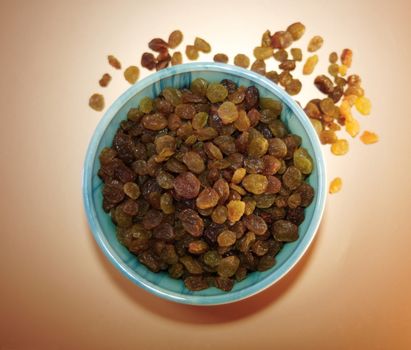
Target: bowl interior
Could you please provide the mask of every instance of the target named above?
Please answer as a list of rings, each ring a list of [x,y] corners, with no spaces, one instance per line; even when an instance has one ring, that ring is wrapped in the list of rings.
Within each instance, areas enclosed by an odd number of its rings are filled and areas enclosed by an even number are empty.
[[[238,300],[253,294],[267,287],[283,276],[298,260],[305,251],[313,238],[321,217],[324,205],[325,178],[323,160],[316,135],[310,123],[296,104],[282,90],[265,78],[253,73],[233,66],[202,63],[204,64],[190,64],[173,67],[156,73],[135,85],[119,98],[106,113],[93,136],[87,155],[84,172],[84,195],[88,219],[94,235],[101,248],[114,264],[129,278],[139,285],[160,296],[179,302],[195,304],[217,304]],[[125,119],[129,109],[137,106],[144,96],[155,97],[166,87],[182,88],[188,86],[196,77],[202,77],[211,82],[218,82],[224,79],[230,79],[239,85],[249,86],[254,84],[259,90],[261,96],[274,98],[282,101],[283,107],[281,118],[287,125],[290,131],[301,136],[303,145],[309,152],[315,161],[313,173],[309,176],[308,181],[315,190],[314,202],[305,211],[305,219],[299,228],[300,237],[297,241],[286,244],[276,258],[276,265],[268,271],[251,273],[246,279],[236,284],[231,292],[224,292],[216,288],[195,292],[187,290],[181,280],[174,280],[165,273],[152,273],[145,267],[123,246],[116,240],[115,227],[109,216],[102,208],[102,182],[97,174],[100,165],[97,157],[103,147],[110,146],[120,122]]]

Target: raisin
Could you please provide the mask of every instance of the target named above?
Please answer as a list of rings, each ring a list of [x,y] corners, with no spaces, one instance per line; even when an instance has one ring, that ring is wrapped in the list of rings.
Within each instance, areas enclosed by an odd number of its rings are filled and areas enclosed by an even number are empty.
[[[248,56],[244,54],[237,54],[234,58],[234,64],[237,66],[244,68],[248,68],[250,64],[250,60]]]
[[[287,154],[287,147],[283,140],[279,138],[274,138],[269,140],[269,144],[268,153],[273,156],[277,158],[284,158]]]
[[[346,66],[347,67],[351,67],[352,62],[352,58],[353,54],[352,50],[348,49],[344,49],[342,52],[341,57],[340,56],[342,64]]]
[[[216,206],[219,200],[219,196],[217,192],[212,188],[205,188],[198,196],[196,200],[196,204],[198,208],[203,209],[207,209],[212,208]]]
[[[274,266],[276,262],[274,257],[270,255],[265,255],[259,260],[257,268],[258,271],[262,272],[267,270]]]
[[[109,55],[107,56],[108,62],[109,64],[116,69],[121,69],[121,64],[119,60],[114,56],[113,55]]]
[[[336,142],[331,145],[331,152],[335,155],[342,155],[346,154],[349,150],[349,144],[347,140],[343,139],[338,139]]]
[[[206,144],[205,142],[204,148],[205,152],[210,159],[222,160],[223,158],[223,154],[222,154],[220,149],[212,143],[211,142],[207,142]]]
[[[189,60],[197,60],[199,56],[198,50],[197,50],[195,46],[191,45],[187,45],[185,51],[186,55]]]
[[[363,114],[361,115],[366,115],[370,114],[371,110],[371,104],[370,100],[366,97],[364,96],[362,96],[355,100],[355,106],[359,113]]]
[[[282,242],[290,242],[294,241],[298,239],[298,226],[289,221],[285,220],[277,220],[279,221],[275,221],[272,227],[272,233],[275,239]]]
[[[104,96],[100,94],[96,93],[89,98],[89,106],[93,109],[97,111],[101,111],[103,110],[105,105]]]
[[[165,193],[161,195],[160,202],[160,207],[164,214],[168,215],[173,213],[175,212],[175,208],[173,204],[173,198],[170,193]]]
[[[238,268],[240,264],[240,259],[236,256],[229,256],[222,259],[221,260],[218,266],[217,271],[218,275],[222,277],[231,277],[234,275]]]
[[[318,55],[315,55],[308,57],[303,67],[303,73],[304,75],[308,75],[312,73],[314,70],[318,62]]]
[[[209,43],[203,39],[198,37],[196,37],[194,43],[194,47],[199,51],[204,52],[202,53],[207,53],[211,52],[211,47]]]
[[[152,252],[148,251],[144,251],[138,255],[138,258],[140,262],[141,263],[151,270],[151,271],[156,272],[160,271],[160,264]]]
[[[229,194],[229,186],[226,180],[222,179],[219,179],[214,183],[213,188],[217,193],[219,195],[219,199],[218,204],[223,205],[228,198]]]
[[[188,246],[188,250],[191,254],[198,255],[202,254],[208,251],[209,247],[207,243],[204,241],[200,240],[197,240],[190,242]]]
[[[239,221],[244,213],[245,209],[245,204],[243,201],[237,200],[231,200],[227,205],[228,214],[227,215],[229,221],[233,223]]]
[[[203,271],[203,269],[200,264],[197,260],[190,256],[184,256],[179,259],[179,261],[182,263],[189,273],[194,274],[201,274]]]
[[[228,230],[223,230],[217,237],[217,242],[220,247],[228,247],[233,245],[236,241],[236,233],[232,231]]]
[[[179,30],[174,30],[174,31],[170,33],[168,40],[168,47],[172,49],[174,49],[179,45],[180,45],[183,39],[183,33]]]
[[[263,61],[273,56],[273,49],[270,47],[255,47],[253,51],[254,56],[257,60],[261,60]]]
[[[301,91],[302,85],[301,81],[297,79],[292,79],[285,87],[286,91],[292,96],[296,95]]]
[[[229,59],[227,55],[223,53],[218,53],[216,54],[215,54],[213,58],[214,62],[224,63],[228,63]]]
[[[334,87],[333,83],[332,82],[327,76],[323,75],[320,75],[316,77],[314,81],[315,86],[323,93],[325,94],[329,94],[333,91]]]
[[[212,221],[218,224],[222,224],[226,222],[228,215],[228,211],[226,207],[221,205],[218,205],[213,211],[211,215]]]
[[[203,233],[204,227],[204,223],[200,216],[193,210],[191,209],[186,209],[179,213],[179,219],[180,219],[185,230],[190,234],[195,237],[200,237]]]
[[[270,71],[265,74],[266,78],[267,78],[273,82],[276,83],[278,83],[279,79],[279,76],[277,72],[275,71]]]
[[[307,175],[311,173],[313,168],[313,161],[311,157],[305,148],[298,148],[295,152],[294,151],[293,160],[295,167],[299,169],[303,174]]]
[[[322,144],[332,144],[336,142],[337,141],[337,137],[335,133],[335,131],[329,130],[323,130],[322,132],[321,130],[319,137]]]
[[[245,217],[244,217],[243,221],[246,227],[257,235],[262,235],[266,232],[268,228],[267,225],[264,220],[260,217],[254,214],[252,214]]]
[[[168,223],[162,223],[153,229],[153,236],[154,238],[166,241],[172,241],[175,237],[175,235],[173,227]]]
[[[209,84],[206,91],[206,95],[210,102],[215,103],[224,101],[228,94],[228,90],[221,84],[215,83],[211,83],[213,84]]]
[[[110,74],[106,73],[105,73],[99,81],[99,85],[102,87],[107,87],[110,82],[112,78]]]
[[[163,114],[159,113],[156,112],[156,113],[145,115],[142,120],[142,123],[145,128],[149,130],[158,131],[163,129],[168,126],[168,122],[166,118],[165,118]]]
[[[278,49],[280,50],[275,51],[273,55],[274,59],[282,63],[282,62],[286,61],[288,57],[288,53],[287,51],[283,49]]]
[[[290,71],[294,70],[296,68],[296,64],[294,60],[290,60],[286,59],[287,60],[283,60],[279,66],[280,69]]]
[[[271,46],[271,34],[269,30],[267,30],[263,33],[261,41],[261,46],[263,47],[267,47]]]
[[[335,177],[331,182],[329,188],[329,193],[332,194],[336,193],[340,191],[342,187],[342,179],[339,177]]]
[[[141,66],[149,70],[153,70],[156,66],[156,60],[153,54],[151,53],[146,53],[143,53],[141,59]]]
[[[171,58],[170,62],[172,66],[182,64],[183,62],[183,57],[181,52],[177,51],[176,52],[175,51],[171,57]]]
[[[217,112],[223,123],[224,124],[229,124],[235,122],[238,118],[238,112],[236,107],[234,103],[227,101],[223,103],[222,103]]]
[[[291,57],[292,55],[293,60],[298,61],[302,61],[303,56],[302,51],[301,49],[297,48],[293,48],[289,51],[291,52]]]
[[[132,199],[137,200],[140,195],[140,189],[138,185],[136,183],[132,182],[128,182],[124,184],[123,189],[123,190],[126,195]]]
[[[308,207],[311,203],[314,197],[314,190],[310,184],[304,182],[297,188],[296,193],[299,193],[301,197],[301,206],[306,207]]]
[[[303,222],[305,217],[304,213],[304,209],[301,207],[297,207],[295,208],[289,208],[287,212],[287,217],[286,215],[287,220],[297,225],[299,225]],[[280,219],[280,217],[277,218]]]
[[[250,69],[255,72],[264,76],[266,72],[266,63],[262,60],[257,60],[253,62]]]
[[[184,272],[184,268],[182,264],[177,262],[178,263],[173,264],[169,267],[168,272],[171,278],[177,279],[181,278]]]
[[[287,186],[288,189],[293,190],[300,186],[303,180],[301,171],[296,167],[294,166],[290,166],[286,171],[282,177],[284,185]]]
[[[214,278],[215,283],[215,287],[216,287],[224,291],[229,291],[233,288],[234,284],[234,280],[231,280],[233,279],[218,276]]]
[[[121,202],[124,198],[124,194],[123,190],[120,185],[112,184],[105,184],[103,188],[103,195],[104,199],[110,203],[116,204],[117,203]]]
[[[237,169],[236,169],[232,177],[232,179],[231,181],[235,184],[239,184],[243,179],[246,174],[246,169],[244,168],[239,168]]]
[[[273,34],[271,38],[271,47],[279,49],[283,49],[287,48],[291,45],[293,41],[293,37],[291,33],[287,31],[278,31]]]
[[[378,142],[379,138],[377,134],[373,132],[368,131],[364,131],[362,135],[360,137],[361,141],[365,144],[372,144]]]
[[[245,176],[245,177],[242,182],[243,185],[246,190],[254,194],[260,194],[264,193],[267,187],[268,183],[267,177],[263,175],[257,174],[252,174]]]
[[[204,277],[200,276],[189,276],[184,279],[184,283],[187,289],[191,290],[192,291],[199,291],[208,288],[208,284]]]
[[[185,153],[182,159],[184,163],[190,171],[196,174],[200,174],[201,173],[205,170],[205,166],[203,158],[196,152],[191,151]]]
[[[180,174],[175,178],[173,186],[175,191],[176,191],[177,195],[183,198],[188,199],[196,198],[199,193],[200,189],[200,182],[196,176],[190,172],[185,172]]]
[[[331,64],[335,64],[338,60],[338,54],[335,52],[331,52],[329,55],[329,61]]]
[[[295,22],[287,27],[287,33],[288,31],[291,35],[293,40],[296,41],[298,40],[304,35],[305,31],[305,25],[300,22]]]
[[[315,37],[311,38],[308,44],[307,50],[310,52],[314,52],[318,50],[322,47],[324,41],[322,37],[320,36],[313,36]]]
[[[124,72],[124,78],[131,84],[133,84],[138,80],[139,76],[139,68],[136,66],[128,66]]]

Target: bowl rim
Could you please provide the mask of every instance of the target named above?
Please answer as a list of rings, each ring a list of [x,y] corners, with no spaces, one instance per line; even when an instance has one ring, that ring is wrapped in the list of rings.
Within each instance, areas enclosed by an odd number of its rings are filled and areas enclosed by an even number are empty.
[[[107,110],[95,129],[86,152],[82,175],[83,202],[88,222],[95,240],[100,248],[112,264],[124,275],[130,280],[147,291],[162,298],[179,303],[195,305],[217,305],[235,302],[252,296],[266,289],[274,284],[287,274],[300,260],[311,244],[316,234],[324,212],[326,195],[326,173],[323,152],[314,128],[301,108],[292,97],[270,80],[256,73],[243,68],[227,64],[211,62],[196,62],[173,66],[149,75],[132,86],[119,96]],[[307,133],[313,148],[318,174],[318,187],[313,216],[304,236],[299,242],[287,260],[278,268],[259,282],[240,290],[212,296],[204,296],[193,294],[181,294],[167,290],[152,283],[136,273],[118,256],[105,237],[93,206],[92,169],[97,154],[97,150],[104,132],[111,121],[125,103],[141,90],[161,80],[174,75],[204,70],[232,74],[248,79],[269,90],[278,98],[289,107],[299,120]]]

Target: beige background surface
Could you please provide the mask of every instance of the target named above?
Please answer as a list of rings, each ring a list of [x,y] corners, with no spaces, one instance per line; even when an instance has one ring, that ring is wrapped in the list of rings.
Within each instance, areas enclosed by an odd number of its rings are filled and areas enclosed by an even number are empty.
[[[259,349],[411,349],[411,303],[410,142],[411,12],[406,0],[381,1],[247,1],[225,2],[220,0],[203,2],[144,1],[0,1],[0,168],[0,220],[0,349]],[[81,197],[81,170],[87,144],[101,115],[87,108],[88,95],[101,90],[96,83],[106,70],[113,75],[113,82],[104,92],[108,105],[128,87],[121,74],[109,68],[104,57],[112,52],[126,65],[137,63],[149,40],[155,36],[166,37],[171,30],[179,28],[185,32],[185,43],[192,42],[196,34],[212,42],[213,52],[224,51],[232,56],[239,51],[250,54],[265,29],[278,30],[297,20],[307,24],[307,34],[300,44],[305,46],[310,35],[321,34],[325,37],[321,68],[326,66],[326,56],[331,50],[351,47],[355,54],[353,71],[360,73],[374,107],[372,117],[362,117],[361,126],[380,133],[381,143],[366,147],[357,140],[351,143],[351,152],[345,158],[335,158],[325,149],[329,177],[342,176],[345,183],[342,193],[328,198],[326,212],[315,242],[302,260],[287,277],[258,296],[232,305],[202,308],[179,305],[159,299],[136,287],[112,267],[98,249],[87,227]],[[304,103],[315,90],[309,90],[298,98]]]

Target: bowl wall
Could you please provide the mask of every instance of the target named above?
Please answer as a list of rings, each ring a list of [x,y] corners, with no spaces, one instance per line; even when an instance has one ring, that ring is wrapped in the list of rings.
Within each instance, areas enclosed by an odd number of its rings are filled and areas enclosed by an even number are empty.
[[[326,182],[324,162],[317,136],[310,122],[301,109],[288,94],[266,78],[241,68],[229,65],[212,63],[191,63],[172,67],[153,74],[129,88],[107,111],[95,131],[87,152],[83,176],[83,194],[88,221],[94,236],[100,247],[114,265],[136,284],[157,295],[177,302],[202,305],[222,304],[243,299],[265,289],[283,276],[297,263],[312,241],[321,219],[324,207]],[[251,273],[245,280],[235,284],[232,292],[224,292],[215,288],[194,292],[187,290],[181,280],[174,280],[165,273],[152,273],[145,267],[123,246],[116,240],[115,227],[109,216],[102,208],[102,182],[97,174],[100,164],[97,156],[104,147],[110,146],[120,122],[125,119],[129,109],[137,106],[142,98],[146,96],[153,98],[159,95],[162,90],[167,87],[181,88],[186,87],[197,77],[202,77],[211,82],[218,82],[224,79],[232,79],[236,84],[247,86],[254,85],[259,89],[261,97],[271,97],[279,100],[284,104],[281,118],[292,132],[302,137],[302,146],[306,148],[314,160],[314,170],[307,180],[315,190],[314,202],[305,210],[305,219],[299,228],[300,238],[296,241],[285,245],[276,258],[277,264],[268,271]]]

